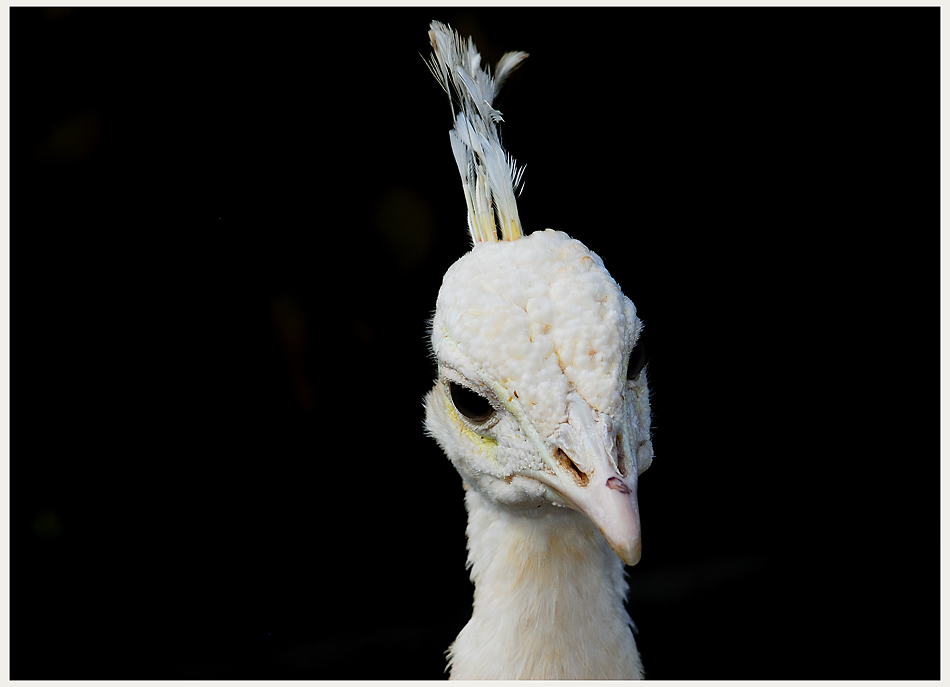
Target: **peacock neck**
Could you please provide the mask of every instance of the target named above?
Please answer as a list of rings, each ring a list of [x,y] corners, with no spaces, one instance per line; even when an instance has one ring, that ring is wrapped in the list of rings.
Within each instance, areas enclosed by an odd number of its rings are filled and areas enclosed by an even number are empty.
[[[642,670],[624,603],[627,589],[623,564],[588,518],[572,510],[545,506],[535,509],[511,509],[491,502],[472,489],[467,490],[469,564],[475,588],[473,615],[450,649],[451,679],[634,679],[642,677]]]

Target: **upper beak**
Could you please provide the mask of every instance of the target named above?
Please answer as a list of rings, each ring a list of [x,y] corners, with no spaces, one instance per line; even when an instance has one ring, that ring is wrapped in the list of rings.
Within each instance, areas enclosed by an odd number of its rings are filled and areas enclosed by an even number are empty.
[[[639,513],[635,485],[632,490],[619,475],[608,477],[603,483],[591,484],[587,487],[573,489],[569,487],[560,491],[575,509],[586,515],[599,529],[615,553],[628,565],[634,565],[639,562],[641,555],[641,543]]]
[[[543,481],[565,499],[567,505],[584,514],[597,526],[615,553],[628,565],[634,565],[640,560],[641,552],[640,522],[637,498],[637,473],[635,452],[627,451],[635,463],[626,470],[627,476],[620,475],[620,459],[616,439],[611,439],[609,430],[603,419],[579,396],[573,393],[569,396],[568,422],[561,425],[547,441],[555,456],[555,475]]]

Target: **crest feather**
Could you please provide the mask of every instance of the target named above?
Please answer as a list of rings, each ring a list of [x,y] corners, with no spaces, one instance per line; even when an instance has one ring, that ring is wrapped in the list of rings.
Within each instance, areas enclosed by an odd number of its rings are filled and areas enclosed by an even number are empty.
[[[434,54],[428,63],[431,71],[450,98],[456,122],[449,138],[460,174],[468,210],[469,228],[474,244],[498,241],[499,230],[502,240],[511,241],[523,235],[515,195],[523,171],[501,144],[497,124],[503,121],[502,113],[492,106],[495,96],[506,78],[529,55],[519,51],[508,52],[498,61],[493,79],[489,70],[480,67],[481,57],[470,37],[466,42],[448,25],[433,20],[428,33]]]

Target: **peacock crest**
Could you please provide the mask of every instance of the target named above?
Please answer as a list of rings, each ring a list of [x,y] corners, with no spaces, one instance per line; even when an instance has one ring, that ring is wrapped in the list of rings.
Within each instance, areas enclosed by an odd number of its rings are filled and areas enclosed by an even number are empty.
[[[471,38],[464,40],[452,29],[441,22],[433,21],[428,35],[434,52],[428,64],[433,74],[449,96],[455,120],[454,127],[450,132],[451,145],[461,178],[468,210],[469,229],[474,245],[500,240],[513,241],[523,235],[515,194],[520,185],[523,171],[501,145],[498,123],[503,121],[502,113],[493,107],[493,101],[504,81],[528,55],[520,51],[506,52],[496,65],[494,78],[488,69],[480,67],[481,57]]]

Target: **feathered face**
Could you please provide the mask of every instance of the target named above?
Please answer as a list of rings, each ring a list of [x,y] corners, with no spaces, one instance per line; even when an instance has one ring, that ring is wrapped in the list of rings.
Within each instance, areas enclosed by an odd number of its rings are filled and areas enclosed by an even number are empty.
[[[600,529],[616,553],[630,566],[640,557],[639,517],[636,498],[637,478],[652,462],[649,399],[639,341],[642,326],[632,302],[625,297],[596,254],[563,233],[546,229],[513,241],[481,243],[447,270],[432,323],[432,346],[440,376],[426,398],[426,425],[469,486],[495,502],[512,508],[569,507],[586,514]]]

